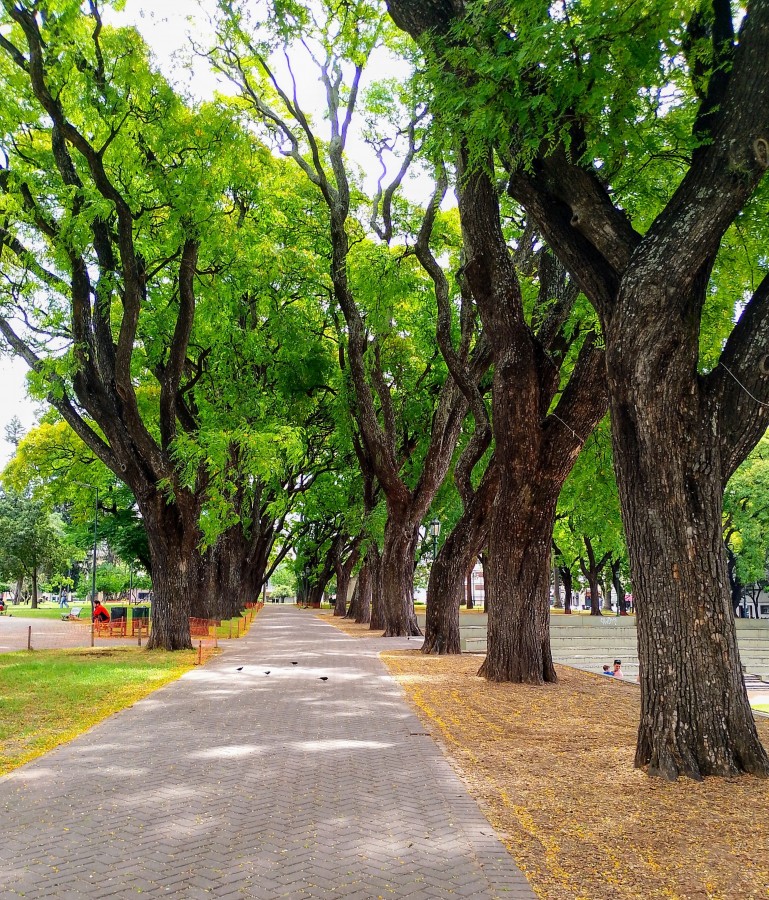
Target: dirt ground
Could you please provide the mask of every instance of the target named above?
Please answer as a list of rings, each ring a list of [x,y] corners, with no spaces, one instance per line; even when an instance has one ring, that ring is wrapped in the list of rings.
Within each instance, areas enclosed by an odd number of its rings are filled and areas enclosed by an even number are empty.
[[[559,684],[540,687],[491,684],[475,675],[483,658],[475,655],[456,657],[423,657],[417,650],[382,654],[382,658],[404,688],[426,726],[443,747],[540,897],[555,900],[633,900],[660,898],[667,900],[756,900],[769,898],[769,782],[751,777],[665,783],[632,768],[640,700],[637,686],[558,666]],[[337,620],[333,624],[356,636],[378,636],[364,627]],[[764,744],[769,748],[769,719],[759,719],[758,726]]]

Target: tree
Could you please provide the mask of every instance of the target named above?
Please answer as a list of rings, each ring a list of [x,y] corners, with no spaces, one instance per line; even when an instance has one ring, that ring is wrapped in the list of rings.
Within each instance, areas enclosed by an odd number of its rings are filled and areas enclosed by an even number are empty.
[[[732,605],[736,611],[747,587],[754,585],[765,586],[767,579],[767,549],[769,542],[769,439],[765,435],[754,450],[736,471],[727,485],[724,497],[724,537],[727,549],[730,581],[732,589]]]
[[[94,454],[67,424],[50,411],[20,442],[13,457],[2,473],[2,481],[7,488],[20,492],[27,492],[50,508],[58,510],[73,531],[72,540],[84,550],[91,546],[93,539],[94,488],[99,492],[99,536],[126,564],[151,571],[151,560],[146,532],[132,492]]]
[[[189,647],[188,607],[200,584],[199,530],[200,492],[179,483],[171,449],[179,430],[190,425],[189,387],[197,375],[196,361],[188,358],[194,321],[196,281],[203,234],[224,188],[221,148],[227,129],[214,116],[191,113],[148,66],[146,51],[134,31],[104,28],[96,1],[85,14],[71,3],[38,15],[37,4],[3,2],[0,68],[11,89],[3,97],[3,118],[11,140],[4,142],[5,164],[0,173],[5,219],[0,238],[5,283],[0,330],[13,351],[26,361],[35,374],[36,388],[108,468],[130,485],[141,511],[151,547],[155,588],[151,645],[172,649]]]
[[[283,598],[295,596],[297,592],[297,585],[296,576],[289,560],[283,560],[275,569],[270,579],[270,584],[271,596],[279,598]]]
[[[301,452],[289,428],[275,429],[275,416],[259,417],[264,395],[244,393],[244,388],[265,388],[263,308],[279,293],[288,306],[299,282],[267,281],[273,273],[265,259],[300,256],[275,247],[259,189],[262,171],[271,170],[270,184],[281,189],[281,166],[225,113],[211,105],[190,110],[148,66],[146,50],[134,31],[104,28],[96,1],[84,13],[77,4],[65,4],[38,17],[36,3],[4,4],[0,67],[14,89],[4,96],[2,112],[10,136],[0,180],[5,220],[0,236],[4,282],[0,330],[8,344],[33,370],[37,394],[45,396],[99,460],[128,485],[136,501],[148,538],[154,584],[152,645],[174,649],[190,646],[188,614],[215,615],[223,598],[237,605],[250,590],[253,571],[260,586],[282,512],[274,509],[263,484],[275,492],[294,477]],[[224,362],[228,352],[244,364],[235,374]],[[280,471],[257,477],[279,456]]]
[[[32,500],[19,494],[2,493],[0,497],[0,572],[4,576],[19,581],[28,576],[31,582],[31,607],[38,608],[38,584],[41,572],[51,576],[66,571],[69,565],[71,548],[67,546],[63,536],[61,522],[48,511],[40,501]]]
[[[591,615],[600,616],[599,587],[604,572],[619,578],[623,560],[627,555],[616,482],[613,471],[609,422],[605,418],[596,429],[580,455],[559,497],[555,538],[559,553],[571,572],[579,570],[589,584],[591,595]],[[604,600],[609,601],[610,591],[604,589]]]
[[[766,428],[769,393],[765,348],[769,322],[769,276],[759,272],[755,284],[745,283],[744,307],[714,367],[701,365],[699,340],[705,310],[718,291],[719,251],[730,227],[749,205],[765,202],[765,192],[756,190],[769,164],[769,100],[764,89],[769,70],[769,2],[749,2],[737,35],[729,3],[690,4],[681,19],[678,8],[661,8],[638,22],[634,12],[581,6],[579,16],[552,14],[547,6],[437,2],[412,4],[388,0],[395,21],[434,48],[445,108],[452,103],[478,141],[493,140],[509,169],[508,190],[523,206],[596,308],[605,338],[615,462],[629,550],[638,625],[643,703],[635,764],[663,777],[769,773],[769,758],[758,740],[741,673],[729,592],[721,523],[723,486]],[[637,172],[647,166],[657,177],[644,201],[638,205]],[[614,65],[604,66],[606,40],[612,41]]]
[[[22,424],[18,416],[13,416],[5,427],[4,432],[5,440],[15,448],[17,448],[24,435],[24,432]]]
[[[463,394],[433,353],[414,354],[407,333],[399,332],[398,309],[408,304],[417,312],[413,324],[424,328],[423,300],[429,283],[414,264],[413,254],[391,251],[388,245],[399,227],[412,232],[411,214],[398,218],[399,207],[391,202],[415,150],[420,113],[410,103],[410,120],[404,124],[404,164],[381,195],[379,232],[385,243],[377,245],[364,239],[356,214],[357,195],[345,159],[348,133],[356,109],[364,66],[381,40],[386,27],[378,6],[357,1],[344,17],[337,17],[334,4],[322,4],[311,18],[295,4],[276,4],[269,21],[251,21],[243,4],[229,4],[218,27],[220,43],[212,55],[215,64],[237,84],[249,112],[317,190],[328,218],[331,294],[343,317],[338,326],[342,345],[340,357],[349,389],[349,402],[361,446],[384,495],[388,512],[383,544],[381,573],[385,635],[419,634],[413,607],[413,560],[419,526],[448,469],[467,408]],[[315,66],[326,93],[329,140],[322,140],[299,101],[291,62],[284,88],[269,57],[275,44],[289,55],[298,48],[306,53],[303,63]],[[419,414],[413,401],[414,393],[403,389],[408,384],[419,386]],[[472,347],[469,334],[462,344],[468,357]],[[462,316],[463,327],[472,328],[472,317]],[[425,420],[433,423],[426,435]]]

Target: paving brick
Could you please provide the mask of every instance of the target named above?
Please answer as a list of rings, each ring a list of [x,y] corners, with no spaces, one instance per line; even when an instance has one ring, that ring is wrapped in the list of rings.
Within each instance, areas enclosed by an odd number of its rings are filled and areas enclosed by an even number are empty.
[[[98,898],[159,897],[261,900],[319,898],[424,900],[449,896],[533,900],[533,892],[453,770],[406,703],[376,655],[385,648],[416,646],[414,640],[354,640],[308,613],[291,608],[267,606],[247,637],[227,646],[221,656],[40,759],[0,780],[0,816],[8,839],[0,869],[3,896]]]

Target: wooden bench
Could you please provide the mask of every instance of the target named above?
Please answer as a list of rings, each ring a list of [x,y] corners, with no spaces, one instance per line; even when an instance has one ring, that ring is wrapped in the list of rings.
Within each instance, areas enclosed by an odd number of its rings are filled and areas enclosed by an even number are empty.
[[[127,619],[123,617],[119,618],[112,618],[108,621],[96,621],[94,624],[97,635],[101,637],[127,637]]]
[[[139,607],[132,610],[131,619],[131,636],[149,636],[150,609],[146,607]]]

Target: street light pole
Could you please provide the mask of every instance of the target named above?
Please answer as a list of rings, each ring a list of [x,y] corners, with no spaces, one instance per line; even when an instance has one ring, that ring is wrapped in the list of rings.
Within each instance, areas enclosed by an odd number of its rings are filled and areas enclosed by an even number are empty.
[[[96,593],[96,570],[97,542],[98,534],[97,530],[98,522],[98,498],[99,496],[98,487],[94,485],[78,481],[73,483],[79,486],[95,490],[94,513],[94,534],[92,558],[92,580],[91,603],[91,638],[90,643],[92,648],[94,645],[94,613]]]
[[[94,613],[96,593],[96,578],[97,536],[98,514],[98,487],[94,487],[95,493],[94,520],[94,537],[93,548],[92,571],[91,614],[91,646],[94,647]]]
[[[437,543],[441,528],[441,522],[435,517],[430,523],[430,532],[433,538],[433,564],[437,557]]]

